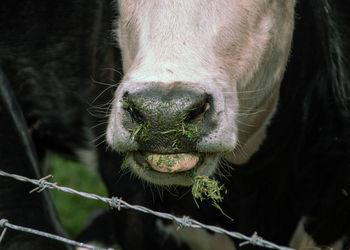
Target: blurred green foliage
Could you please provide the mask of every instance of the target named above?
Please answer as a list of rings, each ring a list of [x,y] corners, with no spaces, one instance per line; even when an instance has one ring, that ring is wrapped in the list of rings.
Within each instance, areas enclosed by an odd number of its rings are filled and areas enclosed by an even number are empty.
[[[49,156],[49,164],[50,168],[49,173],[54,176],[49,180],[52,182],[57,182],[58,185],[72,188],[78,191],[82,191],[96,194],[102,196],[107,196],[107,191],[98,173],[78,163],[60,157],[56,155]],[[108,208],[108,206],[100,201],[89,199],[55,190],[51,190],[51,194],[61,219],[63,226],[71,237],[75,237],[79,232],[86,222],[90,212],[96,208]]]

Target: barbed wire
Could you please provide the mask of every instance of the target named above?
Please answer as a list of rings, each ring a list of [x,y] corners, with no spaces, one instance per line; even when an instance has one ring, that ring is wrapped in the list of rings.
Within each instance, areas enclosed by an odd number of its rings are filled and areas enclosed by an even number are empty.
[[[0,218],[0,228],[4,228],[0,236],[0,244],[8,228],[14,230],[28,233],[33,234],[51,239],[65,243],[73,246],[80,247],[88,249],[97,250],[114,250],[111,248],[106,249],[102,248],[99,248],[92,245],[87,244],[79,242],[59,236],[49,233],[34,229],[17,225],[10,223],[6,218],[2,218],[1,220]]]
[[[179,224],[179,228],[182,227],[203,228],[213,232],[224,234],[229,236],[244,241],[239,245],[242,246],[249,244],[263,247],[272,249],[287,250],[294,250],[288,247],[278,245],[268,241],[259,236],[256,232],[250,237],[247,236],[238,232],[229,231],[225,229],[216,226],[204,224],[191,218],[187,216],[177,217],[171,214],[152,210],[146,207],[138,205],[132,205],[128,203],[120,198],[116,197],[106,198],[108,197],[102,197],[98,195],[74,190],[74,189],[57,185],[57,183],[52,183],[47,181],[47,179],[53,176],[49,175],[38,180],[29,178],[22,176],[14,174],[10,174],[1,170],[0,171],[0,176],[9,177],[15,179],[19,181],[32,183],[37,186],[37,187],[30,191],[30,193],[43,191],[45,189],[54,189],[65,192],[81,196],[87,198],[101,201],[108,204],[110,207],[117,208],[119,211],[121,208],[132,209],[143,213],[150,214],[165,219],[173,221]]]

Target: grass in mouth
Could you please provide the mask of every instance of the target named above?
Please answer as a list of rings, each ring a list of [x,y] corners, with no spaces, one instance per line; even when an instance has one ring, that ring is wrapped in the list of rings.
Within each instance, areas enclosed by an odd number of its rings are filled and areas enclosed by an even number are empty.
[[[208,199],[211,200],[212,205],[218,209],[221,213],[232,221],[234,220],[224,212],[218,203],[222,202],[223,200],[223,195],[227,192],[224,186],[225,185],[220,185],[217,181],[206,176],[195,176],[194,179],[194,183],[192,189],[192,194],[194,198],[197,205],[198,206],[196,199],[198,199],[201,201]]]
[[[186,122],[186,114],[180,112],[175,119],[175,121],[172,127],[159,127],[157,131],[154,131],[151,120],[139,120],[137,125],[134,129],[130,130],[131,136],[130,135],[131,140],[140,139],[147,141],[151,141],[159,136],[159,134],[166,134],[171,145],[174,150],[178,149],[180,143],[181,137],[191,140],[198,140],[200,133],[198,123],[190,123]],[[189,177],[193,178],[194,183],[192,189],[192,194],[198,207],[197,198],[201,201],[208,199],[210,200],[213,206],[220,210],[221,213],[232,221],[234,220],[225,213],[220,206],[219,203],[223,201],[223,194],[227,194],[224,185],[220,186],[218,182],[206,176],[196,176],[194,171],[189,171]],[[152,104],[152,100],[148,99],[141,100],[139,103],[131,103],[128,98],[125,98],[121,101],[125,108],[129,109],[131,112],[144,109],[144,105]],[[166,120],[166,115],[164,112],[164,107],[159,107],[157,118],[159,120],[164,116]],[[166,161],[166,165],[170,167],[174,165],[173,160],[169,161],[160,157],[158,161],[164,160]],[[168,103],[167,106],[176,105],[173,103]]]

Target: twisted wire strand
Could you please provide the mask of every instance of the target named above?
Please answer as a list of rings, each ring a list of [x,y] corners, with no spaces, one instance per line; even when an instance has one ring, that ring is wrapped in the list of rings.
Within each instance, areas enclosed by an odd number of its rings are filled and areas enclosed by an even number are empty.
[[[8,222],[8,220],[4,218],[0,219],[0,229],[2,226],[3,230],[3,231],[0,237],[0,244],[8,228],[14,230],[29,233],[48,238],[68,244],[73,246],[87,248],[85,249],[100,250],[114,250],[111,248],[106,249],[102,248],[99,248],[92,245],[87,244],[79,242],[59,236],[49,233],[34,229],[17,225]]]
[[[201,228],[209,230],[213,232],[224,234],[237,239],[242,240],[241,246],[249,244],[253,245],[260,246],[272,249],[287,250],[293,250],[292,248],[281,246],[265,240],[256,233],[249,237],[238,232],[229,231],[225,229],[216,226],[204,224],[200,222],[190,218],[188,216],[178,217],[171,214],[152,210],[146,207],[138,205],[132,205],[121,199],[117,197],[108,198],[104,197],[94,194],[78,191],[71,188],[60,186],[55,183],[48,182],[46,179],[52,176],[50,175],[45,177],[40,179],[41,180],[32,179],[22,176],[8,173],[0,170],[0,176],[8,177],[24,182],[28,182],[38,186],[29,192],[40,192],[46,189],[54,189],[65,192],[81,196],[87,198],[101,201],[108,204],[110,207],[117,208],[119,211],[121,208],[132,209],[143,213],[150,214],[165,219],[173,221],[178,223],[180,227],[184,227]]]

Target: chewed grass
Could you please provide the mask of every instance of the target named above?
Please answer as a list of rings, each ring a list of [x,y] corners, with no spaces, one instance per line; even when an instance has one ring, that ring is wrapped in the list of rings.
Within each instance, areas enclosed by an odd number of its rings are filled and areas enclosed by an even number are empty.
[[[210,199],[214,202],[220,202],[224,199],[223,198],[222,192],[224,191],[224,185],[219,185],[217,181],[209,178],[210,177],[204,176],[195,176],[194,179],[194,183],[192,189],[192,193],[194,198],[199,200],[202,201],[206,199]]]
[[[192,189],[192,194],[194,198],[197,205],[198,206],[196,199],[198,199],[201,201],[206,200],[210,200],[213,206],[220,210],[221,213],[232,221],[234,220],[224,212],[220,206],[219,203],[223,201],[224,196],[227,192],[224,186],[225,185],[219,185],[218,181],[217,181],[206,176],[195,176],[194,179],[194,183]]]

